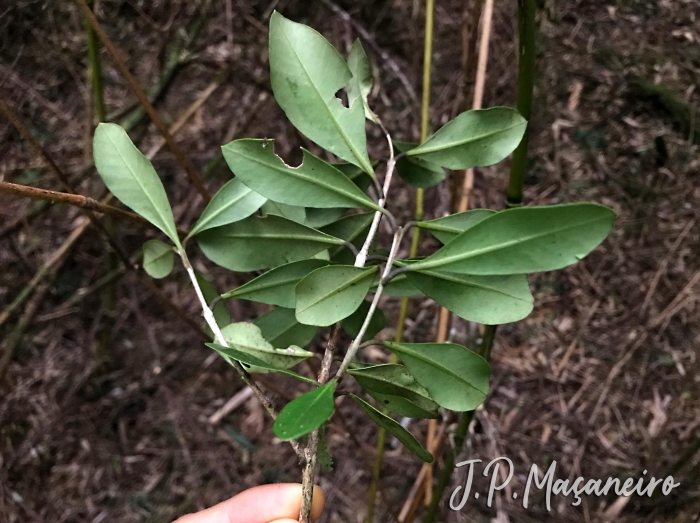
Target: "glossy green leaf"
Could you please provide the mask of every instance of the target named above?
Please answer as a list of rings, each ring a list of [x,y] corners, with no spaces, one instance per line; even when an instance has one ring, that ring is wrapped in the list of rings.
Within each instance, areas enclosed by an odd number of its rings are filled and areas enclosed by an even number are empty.
[[[448,242],[461,233],[487,218],[496,212],[488,209],[475,209],[458,213],[427,221],[421,221],[417,223],[417,227],[427,230],[443,244]]]
[[[258,317],[254,322],[260,329],[264,338],[270,342],[274,347],[285,347],[293,345],[304,347],[310,344],[318,331],[317,327],[302,324],[297,321],[293,309],[281,308],[276,308]]]
[[[410,271],[436,269],[464,274],[487,275],[520,274],[559,269],[577,262],[599,245],[607,237],[616,216],[610,208],[591,203],[578,203],[541,207],[526,207],[510,209],[496,213],[460,234],[429,257],[410,266]]]
[[[222,295],[224,299],[236,298],[249,300],[294,309],[296,300],[294,290],[297,283],[312,271],[329,264],[326,260],[307,259],[279,266],[242,285],[237,288]]]
[[[320,209],[310,207],[306,209],[306,220],[304,224],[310,227],[318,229],[330,224],[340,219],[346,211],[348,209],[342,208],[332,208]]]
[[[274,144],[273,140],[255,139],[240,139],[229,143],[222,148],[224,157],[234,174],[249,187],[273,201],[292,205],[323,208],[335,207],[360,208],[379,210],[379,206],[345,175],[333,166],[304,149],[302,164],[297,167],[290,167],[274,153]]]
[[[229,309],[223,301],[217,299],[221,297],[211,282],[201,273],[195,270],[195,274],[196,278],[206,302],[210,305],[216,300],[217,300],[213,307],[212,311],[217,324],[222,328],[231,323],[231,317]],[[204,329],[213,337],[213,333],[211,333],[209,328],[206,324]]]
[[[360,307],[371,286],[378,268],[377,266],[363,268],[346,265],[331,265],[314,270],[298,283],[295,290],[296,296],[296,317],[299,322],[310,325],[328,326],[349,316]]]
[[[273,426],[273,433],[282,440],[290,440],[298,438],[318,428],[332,416],[334,409],[334,393],[337,382],[333,380],[321,386],[296,398],[285,406],[280,412]]]
[[[434,270],[407,273],[408,280],[427,296],[457,315],[467,320],[484,324],[494,325],[518,321],[526,317],[533,309],[533,300],[526,275],[522,274],[495,276],[478,276],[452,273]]]
[[[351,107],[357,98],[362,102],[366,118],[371,121],[378,122],[378,117],[370,108],[368,104],[368,95],[370,94],[373,82],[373,73],[371,64],[363,48],[359,39],[354,41],[348,56],[347,64],[352,74],[352,78],[348,84],[347,91],[349,104]]]
[[[93,152],[96,169],[107,187],[122,203],[146,219],[166,234],[179,249],[180,244],[171,208],[161,181],[151,163],[132,142],[124,129],[116,124],[100,123],[95,131],[93,143]]]
[[[487,395],[491,370],[489,364],[480,356],[466,347],[451,343],[400,343],[384,342],[384,345],[401,358],[413,376],[429,393],[431,398],[441,406],[450,410],[461,411],[473,410],[482,403]]]
[[[358,309],[353,313],[342,321],[342,327],[349,336],[353,338],[358,336],[362,325],[370,309],[370,301],[364,300]],[[376,308],[365,333],[365,339],[372,339],[385,327],[386,323],[385,315],[381,309]]]
[[[428,188],[438,184],[444,180],[446,176],[445,170],[440,166],[417,157],[411,157],[405,155],[400,157],[396,163],[396,171],[403,180],[414,187],[421,188]],[[394,142],[394,147],[397,153],[404,153],[416,148],[418,144],[407,142]]]
[[[395,437],[410,451],[423,461],[429,463],[433,462],[433,456],[417,440],[414,436],[399,423],[384,414],[365,401],[353,394],[349,394],[361,407],[365,412],[379,427],[384,428],[387,432]]]
[[[305,207],[283,204],[269,200],[260,208],[264,214],[271,214],[285,218],[301,224],[306,224],[306,209]]]
[[[400,415],[415,418],[438,418],[438,404],[434,402],[425,388],[420,385],[404,366],[396,364],[384,364],[348,370],[348,374],[352,375],[363,389],[380,404],[390,411]]]
[[[320,229],[324,233],[344,240],[351,243],[357,243],[358,238],[363,242],[375,214],[369,211],[368,213],[363,213],[348,215]],[[333,258],[342,250],[346,248],[346,246],[330,248],[330,254]],[[347,252],[352,255],[352,260],[354,263],[354,255],[349,251]]]
[[[269,215],[265,217],[251,217],[235,223],[201,232],[196,238],[207,259],[232,271],[251,271],[274,267],[309,257],[333,246],[344,245],[344,241],[279,216]]]
[[[297,346],[291,345],[285,348],[275,348],[269,341],[264,338],[260,328],[255,324],[243,322],[229,324],[221,330],[228,346],[239,351],[249,354],[279,369],[287,369],[314,355],[311,352],[304,350]]]
[[[226,359],[232,359],[238,361],[247,371],[252,373],[257,372],[279,372],[308,383],[317,384],[314,380],[284,368],[277,367],[251,354],[233,348],[227,347],[214,343],[205,343],[206,346],[215,350],[221,354]]]
[[[493,107],[488,109],[474,110],[462,113],[445,125],[418,147],[409,151],[406,156],[419,158],[450,169],[464,169],[495,164],[509,155],[519,144],[524,134],[527,122],[515,109],[506,107]]]
[[[235,178],[228,182],[217,192],[209,203],[200,217],[190,231],[188,238],[208,229],[233,223],[245,219],[254,213],[266,202],[266,198],[247,187],[239,179]]]
[[[143,248],[144,259],[143,266],[144,270],[152,277],[158,279],[166,277],[172,272],[174,265],[174,258],[175,252],[172,246],[164,243],[158,240],[150,240],[144,243]]]
[[[363,103],[358,99],[347,109],[336,96],[337,91],[347,86],[353,76],[350,69],[335,48],[328,43],[322,35],[305,25],[293,22],[274,11],[270,21],[269,46],[270,76],[273,92],[276,100],[294,126],[311,140],[344,160],[359,166],[369,174],[374,174],[366,149],[365,117]]]

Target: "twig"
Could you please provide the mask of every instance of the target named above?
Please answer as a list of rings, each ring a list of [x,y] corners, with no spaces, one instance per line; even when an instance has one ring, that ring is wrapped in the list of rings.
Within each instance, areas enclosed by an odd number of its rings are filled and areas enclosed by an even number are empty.
[[[85,0],[75,0],[77,5],[94,30],[118,69],[127,82],[155,125],[161,133],[177,161],[186,172],[192,183],[205,201],[211,201],[211,196],[204,186],[198,173],[190,161],[183,153],[177,144],[163,121],[151,103],[136,79],[130,72],[120,53],[109,38],[101,25],[97,20]]]
[[[189,276],[202,309],[202,315],[213,334],[215,342],[225,347],[229,346],[204,296],[191,264],[183,247],[177,251]],[[273,420],[277,418],[277,413],[271,401],[259,387],[248,373],[238,361],[225,357],[226,361],[237,371],[243,381],[253,392],[258,398],[267,412]],[[292,440],[290,443],[299,458],[303,461],[304,457],[301,447],[297,441]]]
[[[89,197],[76,194],[60,192],[43,189],[6,182],[0,181],[0,193],[10,194],[30,198],[36,200],[40,200],[63,203],[79,208],[113,216],[141,225],[146,225],[150,227],[155,228],[151,223],[139,215],[101,202]]]

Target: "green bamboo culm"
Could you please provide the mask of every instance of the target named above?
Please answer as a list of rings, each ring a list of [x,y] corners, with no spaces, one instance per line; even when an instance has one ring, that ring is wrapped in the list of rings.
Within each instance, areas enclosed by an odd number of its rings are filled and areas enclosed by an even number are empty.
[[[426,0],[425,30],[424,47],[422,96],[421,113],[421,131],[420,142],[423,143],[427,138],[429,131],[430,103],[431,77],[434,21],[434,0]],[[377,494],[381,477],[382,465],[386,441],[386,429],[380,428],[377,441],[377,451],[373,469],[373,475],[370,487],[365,523],[373,523]],[[408,298],[403,298],[401,302],[394,339],[397,343],[403,339],[404,328],[408,310]],[[424,191],[421,187],[416,192],[416,201],[414,217],[416,221],[422,220],[424,215]],[[420,237],[420,231],[419,227],[413,227],[409,257],[413,258],[417,255]],[[392,353],[392,362],[396,362],[398,358]]]
[[[534,81],[535,59],[535,0],[518,0],[519,52],[517,106],[518,111],[529,121],[531,115]],[[441,501],[454,473],[456,456],[462,451],[463,444],[474,416],[474,411],[461,414],[454,436],[454,445],[446,454],[442,471],[433,493],[432,503],[426,508],[422,523],[434,523],[438,514]],[[523,186],[527,162],[528,132],[514,152],[506,197],[506,207],[516,207],[523,204]],[[496,325],[485,325],[480,354],[488,361],[495,341]]]
[[[535,0],[518,0],[519,53],[518,74],[517,109],[526,120],[530,121],[533,95],[535,64]],[[507,187],[506,204],[508,208],[522,205],[523,199],[523,186],[526,173],[529,129],[513,154],[508,189]]]

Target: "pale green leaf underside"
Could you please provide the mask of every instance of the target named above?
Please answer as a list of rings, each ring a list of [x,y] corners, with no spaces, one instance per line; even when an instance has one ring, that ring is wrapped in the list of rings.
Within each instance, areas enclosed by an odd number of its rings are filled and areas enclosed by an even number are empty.
[[[296,222],[307,226],[306,219],[306,215],[307,211],[305,207],[281,203],[270,200],[267,200],[260,209],[265,214],[273,214]]]
[[[276,100],[294,126],[311,140],[344,160],[359,166],[366,172],[373,175],[373,170],[366,150],[365,120],[364,107],[360,99],[348,108],[344,107],[339,99],[335,96],[337,91],[345,87],[352,78],[352,74],[347,65],[335,48],[329,44],[321,34],[307,26],[293,22],[274,11],[270,21],[269,56],[272,89]]]
[[[314,380],[284,368],[277,367],[251,354],[233,348],[227,347],[214,343],[206,343],[205,345],[215,350],[227,359],[229,358],[238,361],[249,372],[258,372],[262,371],[269,372],[279,372],[288,375],[305,382],[309,383],[316,384]]]
[[[354,394],[349,395],[357,402],[365,412],[379,427],[384,428],[387,432],[395,437],[410,451],[423,461],[429,463],[433,462],[433,457],[431,453],[426,450],[411,433],[406,430],[402,425],[384,414],[371,405]]]
[[[457,236],[428,258],[410,265],[409,271],[423,271],[427,269],[436,269],[463,274],[490,275],[521,274],[559,269],[577,262],[599,245],[608,235],[616,215],[610,208],[590,203],[576,203],[543,207],[526,207],[510,209],[493,214]]]
[[[412,186],[419,188],[428,188],[438,184],[444,180],[446,176],[445,170],[438,165],[416,157],[404,156],[398,159],[396,166],[396,171],[402,179]],[[407,152],[417,147],[418,144],[407,142],[403,142],[395,141],[394,146],[395,150],[399,153]]]
[[[173,269],[174,265],[174,257],[175,253],[173,247],[158,240],[148,240],[143,246],[144,259],[143,268],[151,277],[158,279],[163,278],[169,275]]]
[[[235,298],[244,299],[292,309],[295,307],[295,300],[294,288],[298,282],[312,271],[329,264],[326,260],[309,259],[290,263],[274,268],[241,286],[222,295],[223,299]]]
[[[359,39],[355,39],[348,55],[347,64],[352,74],[352,78],[349,83],[347,89],[349,104],[351,107],[356,99],[360,99],[363,104],[366,118],[371,121],[378,122],[378,118],[370,108],[368,102],[368,96],[372,89],[373,77],[373,73],[371,64]]]
[[[489,364],[479,355],[463,346],[451,343],[400,343],[384,342],[384,345],[401,358],[414,378],[429,392],[431,398],[444,408],[457,411],[473,410],[483,402],[487,394],[491,369]]]
[[[441,166],[452,169],[463,169],[494,164],[504,159],[518,146],[524,134],[527,122],[515,109],[504,107],[493,107],[488,109],[474,110],[462,113],[445,125],[418,147],[407,152],[408,157],[418,157]]]
[[[197,237],[197,241],[205,255],[214,263],[234,271],[251,271],[269,268],[311,257],[324,250],[336,245],[344,245],[343,240],[328,235],[290,220],[274,215],[269,215],[261,218],[253,216],[235,223],[201,232]]]
[[[345,265],[329,265],[315,270],[299,282],[295,288],[296,300],[295,314],[298,321],[307,325],[328,326],[349,316],[361,305],[373,282],[374,276],[378,269],[376,266],[363,268]]]
[[[522,274],[495,276],[478,276],[452,273],[434,270],[407,273],[408,280],[427,296],[457,315],[467,320],[488,325],[496,325],[518,321],[526,317],[533,310],[533,300],[526,275]]]
[[[274,347],[285,347],[293,345],[304,347],[310,344],[318,331],[317,327],[302,324],[297,321],[293,309],[283,308],[276,308],[258,317],[254,322],[260,329],[264,338],[270,342]]]
[[[427,390],[419,384],[404,366],[395,364],[383,364],[355,369],[351,369],[347,372],[352,375],[363,389],[372,397],[387,409],[400,415],[415,418],[438,418],[438,404],[431,399]]]
[[[222,148],[224,156],[233,173],[247,186],[273,201],[292,205],[322,208],[342,207],[351,208],[357,207],[375,210],[380,210],[379,206],[372,200],[354,183],[338,169],[304,149],[302,164],[297,167],[291,167],[275,154],[272,140],[254,139],[241,139],[229,143]]]
[[[117,124],[100,123],[95,131],[93,143],[93,152],[96,169],[110,192],[125,205],[146,219],[166,234],[179,249],[180,244],[171,208],[161,181],[151,163],[132,142],[124,129]]]
[[[445,244],[461,233],[483,220],[487,218],[497,211],[487,209],[474,209],[426,221],[421,221],[417,223],[417,227],[427,230],[441,242]]]
[[[264,338],[260,328],[252,323],[240,322],[231,324],[221,329],[228,346],[255,357],[278,369],[287,369],[312,356],[314,354],[293,345],[285,348],[275,348]]]
[[[337,383],[333,380],[321,386],[296,398],[285,406],[280,412],[273,426],[273,433],[282,440],[290,440],[298,438],[318,428],[332,416],[334,409],[334,393]]]
[[[225,184],[214,196],[188,234],[188,238],[208,229],[229,224],[245,219],[254,213],[266,202],[266,198],[247,187],[238,179],[234,178]]]

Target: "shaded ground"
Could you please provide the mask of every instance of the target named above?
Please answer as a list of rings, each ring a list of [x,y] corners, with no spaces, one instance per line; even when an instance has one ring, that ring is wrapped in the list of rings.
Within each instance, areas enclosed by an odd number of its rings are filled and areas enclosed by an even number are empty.
[[[620,214],[613,233],[600,249],[573,268],[532,278],[537,308],[525,322],[500,328],[494,355],[495,389],[486,409],[479,412],[469,453],[485,460],[506,455],[516,463],[513,491],[522,492],[529,464],[559,463],[558,476],[596,478],[674,475],[681,483],[674,496],[620,505],[619,521],[693,521],[698,511],[698,460],[685,452],[700,439],[696,352],[699,343],[700,161],[689,131],[657,101],[628,88],[636,77],[663,84],[683,103],[697,108],[700,84],[700,7],[694,1],[565,1],[548,3],[539,16],[538,71],[527,201],[538,204],[591,200],[610,205]],[[107,272],[103,239],[90,229],[64,264],[7,370],[0,406],[0,520],[73,522],[128,521],[166,522],[261,482],[298,481],[296,459],[288,446],[270,439],[269,423],[253,399],[213,426],[206,420],[243,386],[230,368],[203,347],[197,334],[163,308],[130,273],[119,280],[117,309],[109,344],[101,349],[100,334],[108,319],[102,288],[78,301],[71,298]],[[224,2],[215,2],[199,37],[187,44],[186,63],[157,107],[173,123],[224,69],[229,76],[178,135],[178,141],[200,169],[218,153],[218,146],[236,136],[275,136],[282,155],[308,143],[292,129],[267,93],[265,18],[273,7],[267,2],[232,2],[229,25]],[[86,195],[99,196],[102,186],[94,173],[80,174],[89,159],[85,47],[81,18],[71,4],[27,0],[0,11],[0,91],[31,124],[33,132]],[[345,7],[376,41],[366,46],[379,74],[373,105],[400,137],[416,139],[423,13],[419,2],[396,0]],[[153,85],[168,56],[169,45],[198,13],[199,6],[180,1],[144,2],[102,1],[99,14],[142,84]],[[376,430],[349,405],[342,405],[343,419],[331,428],[330,445],[337,466],[320,479],[330,503],[324,522],[362,521]],[[0,237],[0,304],[7,306],[76,225],[78,211],[57,206]],[[459,110],[462,3],[437,2],[432,124],[437,127]],[[491,511],[477,500],[460,514],[445,511],[446,521],[481,521],[498,515],[500,521],[599,521],[617,498],[586,498],[578,508],[558,498],[549,514],[540,498],[526,511],[505,490]],[[485,105],[514,104],[513,10],[497,2]],[[7,181],[61,189],[36,156],[4,121],[0,123],[0,175]],[[405,500],[419,466],[414,458],[399,448],[388,451],[378,521],[389,521]],[[324,32],[339,48],[349,48],[357,30],[323,6],[280,0],[277,9]],[[165,149],[154,158],[182,224],[189,225],[202,205]],[[501,208],[508,167],[507,162],[478,172],[470,206]],[[105,55],[104,74],[108,112],[113,116],[135,105],[129,91]],[[196,318],[198,309],[181,271],[157,283],[168,297]],[[414,303],[408,336],[428,340],[434,327],[434,309],[430,303]],[[33,207],[28,201],[0,197],[0,230]],[[119,239],[131,253],[147,238],[141,229],[119,224]],[[447,209],[445,189],[427,191],[427,210],[436,217]],[[232,277],[200,261],[222,290],[236,285]],[[262,311],[240,301],[230,309],[237,320],[254,317]],[[293,385],[282,378],[274,381],[278,403],[292,397]],[[394,206],[407,216],[413,211],[409,191],[402,189]],[[152,127],[140,126],[143,151],[158,143]],[[220,168],[207,178],[209,188],[219,187],[230,174]],[[452,329],[455,341],[465,341],[472,330],[459,323]],[[371,131],[376,154],[382,153],[380,136]],[[414,433],[422,438],[424,425],[416,424]],[[16,315],[1,334],[6,340]],[[385,304],[390,317],[397,304]]]

